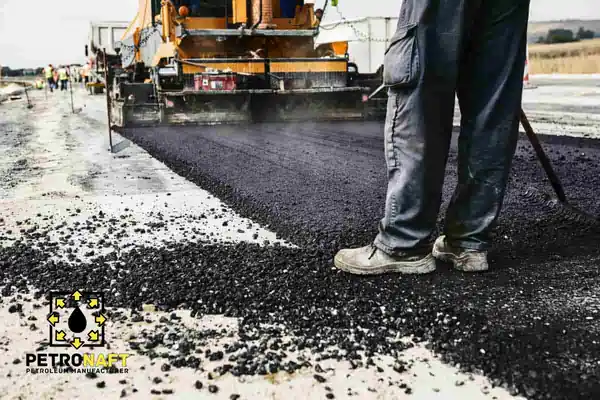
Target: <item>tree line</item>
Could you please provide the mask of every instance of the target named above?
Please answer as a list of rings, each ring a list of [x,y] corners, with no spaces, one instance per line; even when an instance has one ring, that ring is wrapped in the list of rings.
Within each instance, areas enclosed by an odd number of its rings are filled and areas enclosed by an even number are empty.
[[[537,43],[551,44],[554,43],[563,43],[574,42],[587,39],[591,39],[595,37],[595,32],[591,30],[587,30],[582,27],[580,27],[576,34],[572,30],[566,29],[550,29],[545,37],[541,36],[538,38]]]
[[[38,68],[20,69],[11,69],[10,67],[6,67],[2,66],[0,74],[2,76],[12,77],[29,76],[35,76],[39,75],[43,73],[44,69],[43,67]]]

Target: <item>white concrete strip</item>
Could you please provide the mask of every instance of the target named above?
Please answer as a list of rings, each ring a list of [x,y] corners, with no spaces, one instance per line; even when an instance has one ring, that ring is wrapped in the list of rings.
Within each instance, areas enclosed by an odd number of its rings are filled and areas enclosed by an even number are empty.
[[[559,85],[548,85],[543,83],[523,91],[523,108],[533,129],[539,134],[552,135],[560,135],[589,138],[600,138],[600,79],[597,81],[598,85],[593,86],[594,78],[588,75],[581,75],[582,85],[576,85],[571,82]],[[458,99],[455,99],[456,103],[454,119],[454,126],[460,126],[460,110],[458,106]],[[565,79],[573,77],[570,75],[564,75]],[[524,129],[520,125],[520,131],[524,134]],[[584,83],[583,78],[587,79]]]
[[[396,356],[374,357],[374,362],[384,370],[379,373],[375,367],[351,369],[349,363],[332,360],[317,361],[309,351],[286,352],[286,360],[293,360],[301,365],[300,356],[312,363],[313,368],[306,367],[293,374],[285,372],[237,378],[230,374],[222,376],[213,372],[217,367],[227,363],[228,353],[222,361],[208,361],[202,357],[201,369],[184,368],[161,372],[161,366],[168,360],[160,359],[151,360],[132,351],[128,343],[142,337],[144,333],[154,334],[179,331],[179,337],[194,340],[185,332],[199,332],[207,330],[216,330],[221,332],[217,337],[204,340],[202,350],[217,351],[238,338],[236,320],[219,316],[206,316],[200,319],[191,318],[186,310],[174,313],[182,320],[170,320],[170,314],[155,311],[141,314],[145,320],[138,322],[124,321],[108,318],[105,329],[106,339],[111,348],[80,349],[51,347],[35,352],[40,345],[48,342],[50,325],[47,319],[49,307],[46,302],[41,308],[33,308],[34,304],[42,305],[28,296],[22,299],[6,298],[0,306],[0,317],[4,323],[0,326],[0,352],[4,363],[0,380],[0,399],[40,399],[47,398],[83,399],[118,398],[123,394],[129,399],[169,398],[184,399],[210,398],[229,399],[232,394],[239,394],[241,399],[271,399],[276,400],[325,398],[328,386],[337,399],[413,399],[428,400],[524,399],[511,396],[504,388],[493,388],[489,380],[480,375],[466,375],[443,363],[422,342]],[[86,377],[84,373],[33,373],[27,370],[26,354],[42,354],[46,353],[88,353],[97,355],[111,353],[128,354],[124,368],[119,359],[118,367],[128,369],[115,374],[100,373],[93,379]],[[314,377],[316,363],[325,371],[321,375],[327,381],[319,384]],[[407,363],[405,372],[396,372],[393,367],[397,360]],[[10,313],[8,309],[16,304],[22,305],[22,313]],[[153,394],[150,390],[160,391],[173,390],[172,396]],[[157,347],[157,353],[171,353],[170,347]],[[208,385],[217,385],[220,391],[212,394],[208,391]],[[204,385],[200,390],[194,386],[198,380]],[[33,361],[28,368],[36,368],[37,364]],[[215,374],[214,379],[209,379],[208,373]],[[104,382],[102,389],[96,385],[100,382]],[[129,315],[126,310],[114,310]],[[155,383],[157,376],[162,381]]]
[[[535,132],[539,134],[561,136],[581,137],[583,138],[600,139],[600,126],[574,126],[566,124],[547,122],[530,122]],[[520,128],[520,132],[525,134],[525,131],[521,125]]]
[[[565,80],[578,79],[583,80],[596,79],[600,79],[600,74],[597,73],[593,74],[560,74],[530,74],[530,78],[532,81],[538,79],[546,79]]]
[[[4,230],[10,230],[14,239],[22,238],[21,231],[36,226],[56,236],[68,230],[85,224],[87,219],[102,213],[104,220],[117,219],[124,226],[118,231],[126,234],[119,241],[121,249],[133,244],[162,246],[164,240],[177,241],[185,240],[233,243],[244,241],[260,244],[279,242],[274,233],[240,216],[214,196],[178,175],[134,144],[114,156],[108,150],[108,138],[103,126],[95,121],[70,113],[70,106],[66,98],[60,98],[59,104],[53,104],[62,93],[56,93],[44,108],[43,94],[36,98],[37,106],[35,112],[24,110],[20,104],[7,105],[13,109],[1,109],[11,127],[10,135],[22,135],[18,140],[19,146],[11,148],[8,140],[0,140],[3,156],[0,160],[0,172],[7,177],[0,182],[0,211]],[[97,254],[110,251],[97,244],[108,234],[109,226],[101,226],[92,234],[75,230],[70,247],[82,254],[95,249]],[[115,134],[115,141],[119,142],[123,139]],[[22,169],[15,170],[15,165],[22,165]],[[18,126],[26,120],[28,126]],[[23,135],[25,129],[29,129],[29,135]],[[61,229],[52,230],[61,224]]]
[[[525,110],[529,119],[538,119],[549,118],[553,120],[561,120],[564,124],[579,125],[584,124],[591,125],[600,123],[600,110],[597,114],[592,113],[578,112],[558,111],[548,110],[533,111]]]
[[[553,118],[540,113],[535,115],[527,113],[528,119],[532,127],[536,133],[547,135],[566,136],[586,138],[596,139],[600,139],[600,121],[597,123],[573,123],[573,121],[568,121],[561,120],[560,115]],[[455,115],[453,125],[456,127],[460,127],[460,115]],[[526,133],[521,124],[519,128],[521,133]]]

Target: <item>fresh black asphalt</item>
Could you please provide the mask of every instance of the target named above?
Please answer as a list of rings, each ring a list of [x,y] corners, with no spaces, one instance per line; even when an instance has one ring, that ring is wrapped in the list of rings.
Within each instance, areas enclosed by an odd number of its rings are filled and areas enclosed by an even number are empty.
[[[300,250],[261,250],[241,245],[234,250],[221,249],[221,257],[211,257],[219,266],[219,275],[242,283],[236,295],[226,290],[232,306],[246,292],[245,314],[276,312],[277,318],[302,329],[305,335],[321,334],[342,337],[339,331],[361,325],[379,333],[394,329],[432,341],[434,349],[467,369],[479,369],[502,383],[514,384],[519,392],[533,398],[593,398],[600,393],[600,357],[598,277],[600,262],[600,230],[596,224],[571,219],[557,208],[546,208],[540,198],[525,195],[529,187],[552,193],[529,142],[521,139],[494,247],[490,255],[492,272],[475,276],[452,272],[444,264],[433,276],[356,278],[330,269],[332,256],[339,247],[366,245],[373,237],[383,209],[386,181],[381,124],[376,122],[354,123],[308,123],[237,127],[232,126],[140,129],[123,133],[182,175],[229,202],[240,213],[262,223],[300,246]],[[600,214],[600,143],[591,140],[562,137],[542,137],[543,143],[573,203],[593,214]],[[445,200],[449,199],[456,180],[456,155],[454,145],[448,164]],[[385,348],[383,333],[367,340],[370,350]],[[340,310],[334,317],[325,311],[330,308]]]

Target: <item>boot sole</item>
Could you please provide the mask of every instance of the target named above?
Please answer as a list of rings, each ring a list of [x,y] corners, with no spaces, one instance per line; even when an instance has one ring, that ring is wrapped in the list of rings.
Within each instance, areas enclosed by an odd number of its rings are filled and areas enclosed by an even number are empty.
[[[423,259],[416,261],[396,262],[376,267],[362,267],[348,264],[344,262],[337,257],[334,258],[334,264],[337,269],[353,274],[360,275],[377,275],[389,273],[414,274],[426,274],[435,271],[436,267],[434,257],[430,254]]]
[[[442,252],[434,245],[432,252],[432,256],[436,259],[453,264],[454,268],[460,271],[465,272],[481,272],[486,271],[490,268],[486,266],[480,267],[465,267],[461,262],[460,258],[455,255],[456,254]]]

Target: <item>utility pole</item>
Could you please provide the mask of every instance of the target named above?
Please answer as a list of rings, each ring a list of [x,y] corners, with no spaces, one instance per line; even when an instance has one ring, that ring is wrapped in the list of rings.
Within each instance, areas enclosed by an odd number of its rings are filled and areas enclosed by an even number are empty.
[[[73,97],[72,80],[73,79],[71,75],[69,75],[69,79],[68,83],[70,90],[70,96],[72,109],[72,113],[75,114],[75,111]]]

